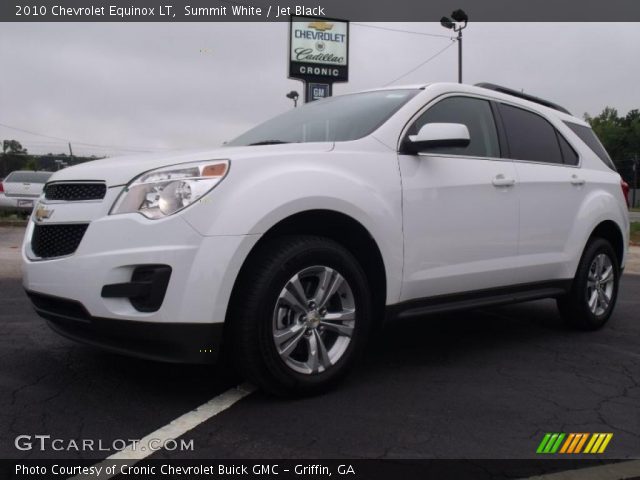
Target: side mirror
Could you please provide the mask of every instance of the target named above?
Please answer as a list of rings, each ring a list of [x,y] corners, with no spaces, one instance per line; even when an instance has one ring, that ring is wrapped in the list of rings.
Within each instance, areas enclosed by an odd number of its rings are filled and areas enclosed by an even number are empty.
[[[446,147],[465,147],[469,145],[470,141],[470,135],[467,126],[463,124],[453,123],[427,123],[421,127],[417,135],[411,135],[407,137],[404,143],[404,150],[408,153],[415,154],[435,148]]]

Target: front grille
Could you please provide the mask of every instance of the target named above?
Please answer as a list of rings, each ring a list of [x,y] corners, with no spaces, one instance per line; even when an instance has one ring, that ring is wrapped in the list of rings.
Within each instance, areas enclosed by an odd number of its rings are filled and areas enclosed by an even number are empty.
[[[31,241],[31,247],[34,254],[40,258],[49,258],[70,255],[74,253],[78,247],[89,224],[61,224],[59,225],[36,225],[33,234]]]
[[[89,183],[71,182],[69,183],[55,183],[47,184],[44,190],[46,200],[77,201],[98,200],[103,199],[106,193],[106,185],[103,183]]]

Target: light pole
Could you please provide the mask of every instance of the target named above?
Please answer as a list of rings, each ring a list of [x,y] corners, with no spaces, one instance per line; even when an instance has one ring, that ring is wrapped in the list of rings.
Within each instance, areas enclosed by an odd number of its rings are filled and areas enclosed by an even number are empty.
[[[461,8],[451,13],[452,20],[447,16],[441,18],[440,22],[443,27],[448,29],[452,29],[453,31],[458,33],[457,39],[458,43],[458,82],[462,84],[462,30],[467,27],[468,20],[468,16]]]
[[[298,107],[297,106],[297,102],[299,97],[299,95],[297,91],[292,91],[286,94],[287,99],[288,98],[294,101],[294,108]]]

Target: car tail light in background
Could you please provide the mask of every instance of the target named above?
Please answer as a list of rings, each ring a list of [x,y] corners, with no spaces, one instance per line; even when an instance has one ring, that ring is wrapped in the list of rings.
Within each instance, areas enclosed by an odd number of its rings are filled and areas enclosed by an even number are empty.
[[[623,180],[621,180],[621,186],[624,197],[628,207],[630,206],[629,195],[629,184]]]
[[[0,182],[0,193],[3,193],[4,191],[4,187],[2,182]]]

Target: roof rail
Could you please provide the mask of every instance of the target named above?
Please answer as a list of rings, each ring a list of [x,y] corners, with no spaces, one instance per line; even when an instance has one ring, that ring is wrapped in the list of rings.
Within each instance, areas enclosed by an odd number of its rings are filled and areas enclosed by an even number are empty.
[[[526,94],[522,92],[498,85],[490,83],[476,83],[475,86],[495,91],[506,94],[537,103],[544,106],[551,108],[564,113],[571,115],[569,111],[563,107],[549,101],[542,99],[538,97]]]

